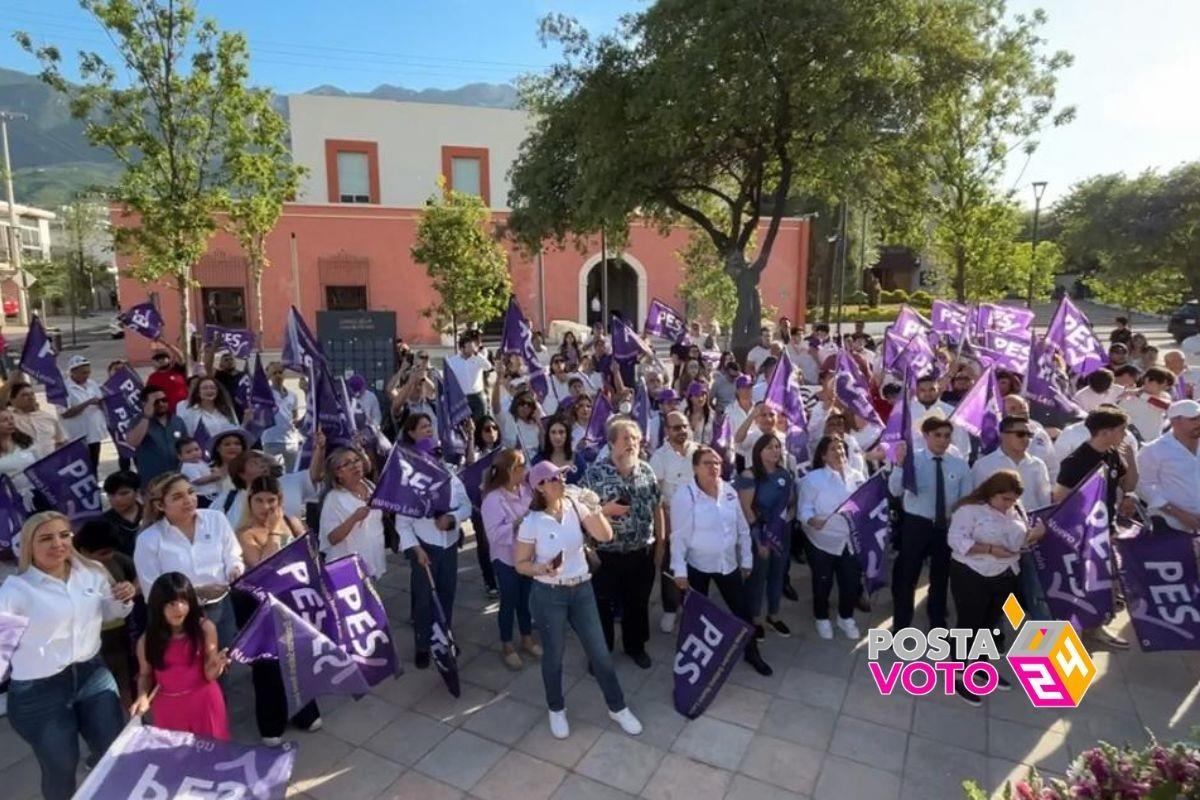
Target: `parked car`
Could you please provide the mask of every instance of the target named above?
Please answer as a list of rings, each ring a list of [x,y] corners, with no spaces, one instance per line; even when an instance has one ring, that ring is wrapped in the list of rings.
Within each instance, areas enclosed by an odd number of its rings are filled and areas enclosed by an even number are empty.
[[[13,317],[19,315],[19,304],[17,299],[13,298],[3,298],[3,312],[5,317]]]
[[[107,328],[108,333],[112,339],[120,339],[125,337],[125,329],[115,314],[108,323]]]
[[[1188,301],[1170,315],[1167,327],[1168,332],[1174,337],[1177,343],[1182,342],[1185,338],[1200,333],[1200,300],[1193,299]]]

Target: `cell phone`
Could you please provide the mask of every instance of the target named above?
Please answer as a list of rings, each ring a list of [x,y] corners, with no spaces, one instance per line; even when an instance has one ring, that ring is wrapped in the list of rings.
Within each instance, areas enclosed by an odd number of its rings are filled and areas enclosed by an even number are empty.
[[[564,551],[560,551],[555,557],[550,560],[549,564],[551,568],[557,570],[562,566],[564,559]]]

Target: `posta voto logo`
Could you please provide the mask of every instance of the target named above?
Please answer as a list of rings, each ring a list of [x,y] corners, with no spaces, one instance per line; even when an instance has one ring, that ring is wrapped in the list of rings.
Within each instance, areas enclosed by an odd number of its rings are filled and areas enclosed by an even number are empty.
[[[999,629],[934,628],[927,634],[920,629],[909,627],[893,633],[886,629],[871,629],[868,634],[869,670],[881,694],[889,696],[899,689],[908,694],[918,696],[928,695],[940,687],[944,695],[954,695],[956,681],[961,681],[972,694],[982,697],[994,693],[998,684],[998,663],[1003,659],[997,641]],[[1025,620],[1025,613],[1015,595],[1010,594],[1003,605],[1004,614],[1017,633],[1012,645],[1004,656],[1034,707],[1077,707],[1096,676],[1096,670],[1093,660],[1070,622]],[[878,658],[889,650],[898,658],[885,670]]]

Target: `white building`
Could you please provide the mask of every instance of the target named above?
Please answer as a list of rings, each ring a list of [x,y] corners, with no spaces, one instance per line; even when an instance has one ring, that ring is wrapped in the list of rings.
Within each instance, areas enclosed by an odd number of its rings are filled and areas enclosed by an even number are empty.
[[[34,207],[16,204],[21,248],[22,264],[37,260],[49,260],[51,256],[51,232],[50,223],[57,218],[53,212]],[[16,275],[10,254],[10,224],[8,203],[0,199],[0,290],[2,294],[3,316],[13,317],[19,312],[17,306],[19,289],[14,280]]]

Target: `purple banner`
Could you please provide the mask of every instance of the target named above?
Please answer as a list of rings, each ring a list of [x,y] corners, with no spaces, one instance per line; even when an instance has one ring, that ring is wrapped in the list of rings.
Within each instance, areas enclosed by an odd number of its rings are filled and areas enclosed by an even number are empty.
[[[858,416],[873,424],[882,426],[883,422],[870,400],[870,388],[867,378],[863,376],[858,366],[845,350],[840,350],[836,360],[835,392],[838,399]]]
[[[1114,539],[1119,565],[1119,573],[1132,623],[1143,651],[1178,650],[1200,650],[1200,576],[1197,569],[1196,536],[1184,533],[1155,533]]]
[[[976,313],[976,336],[983,335],[985,331],[995,331],[1001,333],[1014,333],[1024,332],[1027,336],[1035,315],[1034,311],[1028,309],[1010,306],[1005,306],[987,303],[983,303],[978,306]]]
[[[65,383],[56,361],[56,352],[39,317],[35,314],[31,320],[18,365],[20,370],[44,385],[47,400],[54,405],[64,408],[68,407],[67,392]]]
[[[915,465],[915,447],[911,403],[910,398],[914,390],[911,379],[911,372],[906,372],[903,390],[899,398],[902,405],[901,420],[901,431],[902,439],[905,443],[905,454],[902,465],[902,488],[914,494],[918,493]]]
[[[644,354],[653,355],[653,351],[624,320],[614,316],[610,322],[610,332],[613,357],[620,362],[634,362]]]
[[[684,593],[680,615],[680,624],[674,661],[674,705],[677,711],[690,719],[698,718],[713,700],[730,673],[740,660],[752,634],[752,629],[748,624],[720,608],[705,596],[693,590]]]
[[[1029,373],[1031,350],[1031,340],[1028,331],[1001,332],[989,329],[986,333],[986,346],[996,354],[996,362],[1003,369],[1025,375]]]
[[[1070,621],[1079,628],[1089,628],[1103,623],[1113,610],[1113,575],[1109,547],[1109,522],[1106,504],[1107,477],[1101,464],[1058,504],[1029,512],[1031,520],[1042,519],[1047,529],[1046,536],[1033,546],[1032,552],[1039,579],[1043,587],[1047,603],[1055,619]]]
[[[74,524],[102,514],[101,490],[94,473],[89,451],[85,439],[81,438],[64,445],[24,470],[33,487],[42,493],[56,509],[66,514]]]
[[[451,506],[451,474],[435,459],[410,447],[398,444],[393,448],[379,476],[379,480],[370,501],[371,507],[413,518],[430,518],[445,512]]]
[[[932,324],[908,305],[903,305],[889,330],[893,330],[903,340],[907,341],[918,335],[925,336],[932,328]]]
[[[1047,331],[1046,340],[1063,353],[1064,359],[1069,369],[1079,375],[1086,375],[1103,366],[1107,362],[1106,352],[1092,330],[1088,318],[1072,302],[1068,297],[1063,296]]]
[[[877,472],[857,489],[836,511],[846,518],[850,531],[849,541],[861,565],[865,578],[866,592],[870,594],[887,585],[888,577],[885,569],[887,548],[891,533],[886,477],[884,472]]]
[[[294,306],[289,309],[280,361],[283,366],[306,375],[310,374],[313,364],[326,361],[324,353],[318,341],[307,326],[298,310]]]
[[[211,457],[212,437],[207,428],[207,427],[202,419],[198,421],[197,426],[193,434],[193,437],[202,450],[204,461],[208,461]]]
[[[786,418],[787,432],[785,445],[789,453],[800,462],[808,461],[808,441],[807,418],[804,411],[803,400],[800,388],[803,378],[801,371],[794,366],[786,352],[784,352],[775,367],[769,380],[763,402]]]
[[[1082,410],[1061,387],[1058,380],[1058,372],[1055,366],[1053,346],[1042,339],[1038,339],[1031,345],[1030,360],[1031,367],[1027,377],[1025,393],[1030,400],[1071,415],[1082,416]]]
[[[586,430],[581,442],[585,458],[589,461],[594,459],[597,451],[606,443],[607,429],[607,422],[613,412],[604,392],[596,393]]]
[[[0,552],[7,552],[12,550],[12,542],[19,532],[27,516],[24,501],[7,475],[0,475]]]
[[[295,762],[297,744],[285,741],[280,747],[251,746],[200,738],[194,734],[140,725],[136,721],[127,725],[86,778],[72,800],[109,800],[113,798],[136,798],[140,800],[165,800],[169,798],[252,798],[256,800],[284,800]]]
[[[124,327],[152,340],[157,340],[161,339],[165,324],[161,314],[153,303],[145,302],[134,306],[125,311],[118,313],[117,319]]]
[[[225,349],[231,352],[236,358],[247,358],[254,349],[255,338],[251,330],[206,324],[204,332],[204,340],[206,344],[213,344],[215,350]]]
[[[967,331],[968,321],[971,313],[971,309],[967,306],[939,299],[933,301],[931,314],[932,318],[932,327],[934,331],[956,343],[963,339]]]
[[[950,416],[950,420],[955,426],[960,427],[980,440],[981,454],[989,453],[999,445],[999,422],[1002,416],[1001,398],[995,382],[995,367],[988,367],[963,398]]]
[[[676,342],[686,334],[687,330],[686,321],[682,315],[670,306],[656,299],[652,299],[647,314],[643,330],[646,335],[653,335]]]
[[[19,643],[21,638],[29,623],[28,618],[22,616],[0,612],[0,682],[4,681],[7,676],[12,656]]]
[[[723,464],[722,475],[724,480],[730,480],[735,469],[735,451],[733,445],[734,434],[731,418],[727,412],[722,412],[713,425],[711,446],[720,457]]]
[[[909,369],[910,380],[914,382],[918,379],[932,373],[935,378],[939,377],[939,371],[937,358],[925,335],[917,335],[910,339],[896,356],[893,362],[893,369],[900,370]]]
[[[908,344],[908,340],[889,329],[885,331],[883,345],[883,366],[885,371],[895,371],[893,368],[898,357]]]
[[[357,665],[368,685],[374,686],[388,678],[399,676],[402,670],[396,651],[387,612],[359,557],[352,555],[326,563],[324,570],[324,579],[327,590],[333,599],[340,627],[340,643]]]
[[[430,643],[430,655],[449,692],[455,697],[460,697],[461,691],[457,661],[459,651],[455,642],[452,630],[439,598],[428,567],[426,567],[427,581],[431,595],[433,617],[432,621]]]
[[[451,413],[451,408],[454,404],[449,397],[449,381],[455,381],[452,370],[446,368],[445,373],[449,380],[441,382],[437,387],[437,402],[436,407],[437,427],[441,448],[442,459],[448,464],[458,466],[464,461],[467,448],[466,436],[458,424],[454,423]],[[469,408],[466,403],[465,396],[462,396],[461,406],[466,409],[469,418]]]
[[[463,468],[459,475],[460,480],[463,484],[472,503],[473,508],[480,510],[482,502],[482,486],[487,472],[497,455],[503,450],[498,447],[487,454],[480,457],[473,463]]]
[[[101,387],[108,430],[120,453],[131,458],[136,450],[128,442],[127,433],[140,419],[142,415],[140,396],[143,384],[138,374],[127,366],[123,366],[109,377]]]
[[[448,421],[452,427],[457,428],[467,420],[471,418],[471,411],[465,395],[454,372],[448,366],[444,366],[442,384],[445,392],[443,400],[447,408]]]
[[[339,377],[336,382],[326,367],[325,361],[321,360],[313,362],[310,372],[310,385],[308,393],[308,408],[326,436],[328,449],[349,444],[353,442],[357,428],[347,400],[344,384]]]
[[[249,410],[250,414],[246,427],[252,439],[256,439],[267,429],[274,426],[278,408],[275,396],[262,364],[261,354],[256,356],[247,394],[243,407]]]
[[[234,584],[236,588],[256,594],[260,599],[269,593],[330,638],[336,641],[340,636],[336,610],[331,598],[326,594],[326,586],[321,577],[321,568],[314,550],[315,543],[308,534],[298,537],[274,554],[251,568]]]

